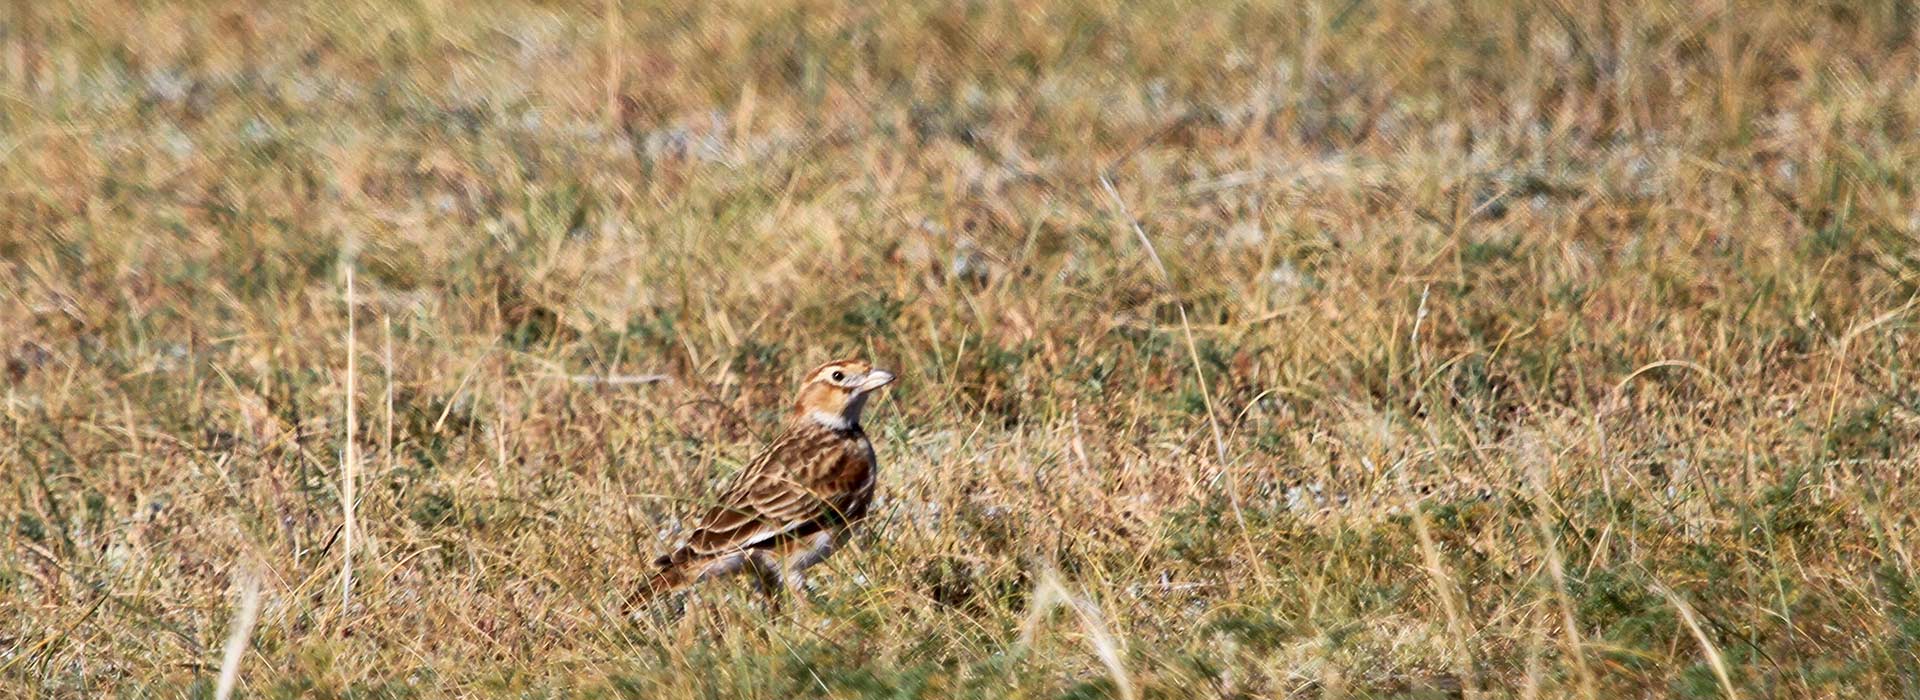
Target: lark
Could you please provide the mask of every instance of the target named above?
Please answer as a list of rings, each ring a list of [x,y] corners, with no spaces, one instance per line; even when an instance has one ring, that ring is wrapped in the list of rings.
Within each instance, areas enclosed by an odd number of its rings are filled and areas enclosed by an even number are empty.
[[[860,426],[861,415],[871,394],[895,380],[893,374],[858,360],[842,360],[824,364],[807,374],[782,433],[729,483],[683,544],[653,562],[658,569],[628,601],[629,612],[655,598],[707,579],[743,572],[753,573],[762,589],[777,603],[780,595],[802,590],[805,570],[827,558],[844,541],[850,527],[866,515],[873,499],[877,467],[874,448]]]

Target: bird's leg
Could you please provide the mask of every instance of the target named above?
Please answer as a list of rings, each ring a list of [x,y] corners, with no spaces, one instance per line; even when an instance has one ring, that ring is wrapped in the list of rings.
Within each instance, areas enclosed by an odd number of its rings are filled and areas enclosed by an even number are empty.
[[[820,562],[832,553],[835,547],[834,535],[830,532],[819,532],[809,538],[786,558],[782,580],[788,592],[797,596],[806,592],[804,570]]]
[[[764,550],[753,550],[747,556],[747,563],[754,577],[757,588],[767,597],[771,610],[777,613],[780,607],[780,600],[785,591],[783,589],[780,563],[774,555]]]
[[[693,582],[701,582],[711,579],[732,575],[749,565],[748,557],[744,554],[735,554],[717,558],[704,565],[693,578]]]

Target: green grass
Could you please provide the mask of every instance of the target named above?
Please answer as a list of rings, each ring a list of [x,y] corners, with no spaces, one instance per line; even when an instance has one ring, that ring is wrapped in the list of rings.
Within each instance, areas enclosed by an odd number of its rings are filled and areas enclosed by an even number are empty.
[[[1920,262],[1920,61],[1912,3],[1640,3],[1604,10],[1507,2],[1182,5],[1120,2],[659,4],[429,2],[15,3],[0,18],[0,696],[211,697],[248,571],[263,581],[259,622],[241,660],[239,691],[251,697],[597,696],[602,697],[1920,697],[1920,586],[1915,580]],[[812,605],[770,617],[743,580],[704,585],[681,613],[625,622],[617,606],[698,499],[763,445],[807,367],[855,354],[902,376],[868,413],[885,472],[867,533],[822,569]],[[341,606],[342,492],[349,401],[360,464],[352,600]],[[656,374],[668,383],[590,386],[570,376]]]

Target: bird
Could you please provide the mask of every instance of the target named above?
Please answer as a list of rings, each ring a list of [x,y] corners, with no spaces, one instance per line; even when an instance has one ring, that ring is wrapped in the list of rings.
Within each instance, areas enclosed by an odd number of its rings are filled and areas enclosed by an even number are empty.
[[[781,433],[727,484],[682,544],[652,562],[656,570],[629,598],[626,609],[631,615],[653,600],[709,579],[744,572],[753,574],[760,589],[776,607],[780,596],[804,589],[804,571],[827,557],[844,542],[851,527],[865,517],[873,501],[878,464],[875,452],[859,421],[872,393],[894,382],[895,374],[855,358],[824,363],[806,375]]]

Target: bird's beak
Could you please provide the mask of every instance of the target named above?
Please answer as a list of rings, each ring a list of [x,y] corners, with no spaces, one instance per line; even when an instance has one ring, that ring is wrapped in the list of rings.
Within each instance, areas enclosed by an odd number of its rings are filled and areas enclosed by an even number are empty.
[[[866,377],[856,388],[859,393],[867,393],[890,383],[895,380],[895,375],[885,370],[873,369],[867,373]]]

